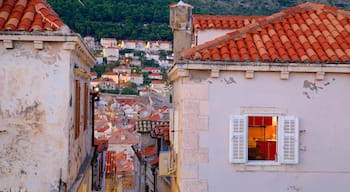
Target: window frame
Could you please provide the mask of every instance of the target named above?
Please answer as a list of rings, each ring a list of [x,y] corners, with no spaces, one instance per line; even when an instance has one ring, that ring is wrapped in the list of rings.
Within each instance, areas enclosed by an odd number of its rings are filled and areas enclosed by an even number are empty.
[[[80,133],[80,117],[81,119],[80,115],[81,109],[80,110],[81,104],[80,97],[81,92],[80,88],[81,90],[80,80],[75,80],[75,113],[74,130],[74,138],[77,139],[79,137]]]
[[[84,124],[83,129],[84,131],[87,130],[88,126],[88,122],[89,120],[88,116],[89,102],[89,88],[88,83],[85,82],[84,85],[84,118],[83,122]]]
[[[299,164],[299,122],[297,117],[273,113],[247,113],[243,115],[233,115],[230,117],[229,150],[229,159],[230,163],[238,164],[255,165],[270,165],[293,164]],[[276,130],[277,134],[276,141],[276,160],[248,160],[248,116],[277,116],[278,118],[277,126]],[[286,146],[288,148],[285,150]]]

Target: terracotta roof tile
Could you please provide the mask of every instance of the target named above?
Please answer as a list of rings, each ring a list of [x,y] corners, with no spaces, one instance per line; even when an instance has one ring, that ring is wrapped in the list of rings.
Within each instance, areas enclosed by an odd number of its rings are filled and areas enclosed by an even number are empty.
[[[199,30],[214,29],[235,29],[243,27],[253,23],[255,23],[262,18],[266,17],[264,16],[240,16],[220,15],[210,15],[194,14],[193,17],[193,24],[194,28]]]
[[[29,32],[34,31],[56,31],[60,29],[64,24],[56,13],[46,1],[47,0],[16,0],[18,1],[10,0],[3,0],[0,4],[0,31],[25,31]]]
[[[228,22],[230,27],[236,27],[236,30],[223,36],[190,49],[182,52],[182,59],[198,60],[223,61],[233,62],[242,61],[253,62],[260,61],[264,62],[321,63],[350,63],[350,12],[333,7],[312,3],[305,3],[282,11],[268,17],[224,16],[194,15],[194,25],[196,29],[207,29],[209,23],[213,23],[212,28],[224,28],[223,21]],[[240,25],[245,27],[239,29]]]
[[[106,158],[106,174],[115,174],[116,172],[116,152],[114,151],[107,151]]]

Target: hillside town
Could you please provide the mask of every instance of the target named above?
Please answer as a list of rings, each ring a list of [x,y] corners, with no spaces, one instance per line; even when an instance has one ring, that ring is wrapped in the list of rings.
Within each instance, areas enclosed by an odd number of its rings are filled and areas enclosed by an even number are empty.
[[[245,16],[193,14],[194,6],[181,0],[169,5],[170,25],[174,35],[173,41],[159,41],[125,40],[108,37],[96,39],[92,36],[83,37],[69,29],[46,0],[0,0],[0,86],[2,90],[0,94],[0,192],[216,192],[220,191],[305,192],[313,191],[324,192],[348,192],[350,173],[348,163],[350,159],[347,137],[350,133],[347,123],[350,101],[349,79],[350,69],[350,11],[315,3],[304,3],[269,16]]]

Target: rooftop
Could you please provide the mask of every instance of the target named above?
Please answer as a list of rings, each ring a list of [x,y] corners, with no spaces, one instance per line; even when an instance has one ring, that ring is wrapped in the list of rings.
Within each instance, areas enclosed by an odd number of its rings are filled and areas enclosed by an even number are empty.
[[[267,16],[241,16],[221,15],[210,15],[198,14],[194,14],[193,17],[193,24],[194,28],[198,30],[215,29],[236,29],[241,28],[250,24],[255,23],[259,20],[266,17]]]
[[[35,32],[52,31],[58,31],[63,32],[63,30],[67,30],[64,32],[70,32],[68,27],[64,28],[63,26],[66,26],[62,21],[57,14],[45,0],[4,0],[0,2],[0,31],[21,31],[30,32],[37,31]]]
[[[306,3],[282,11],[273,15],[263,18],[251,24],[208,42],[184,51],[181,56],[183,60],[221,61],[226,62],[255,62],[298,63],[350,63],[350,12],[333,7],[320,4],[310,3]]]

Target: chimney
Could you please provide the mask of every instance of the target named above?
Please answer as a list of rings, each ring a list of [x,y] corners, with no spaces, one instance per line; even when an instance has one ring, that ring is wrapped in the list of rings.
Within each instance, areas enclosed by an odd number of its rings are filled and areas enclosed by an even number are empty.
[[[173,34],[173,48],[175,60],[177,60],[181,58],[181,57],[180,53],[185,50],[191,48],[192,40],[192,12],[193,6],[183,2],[184,1],[180,0],[177,4],[174,4],[170,5],[170,27],[172,28]]]

